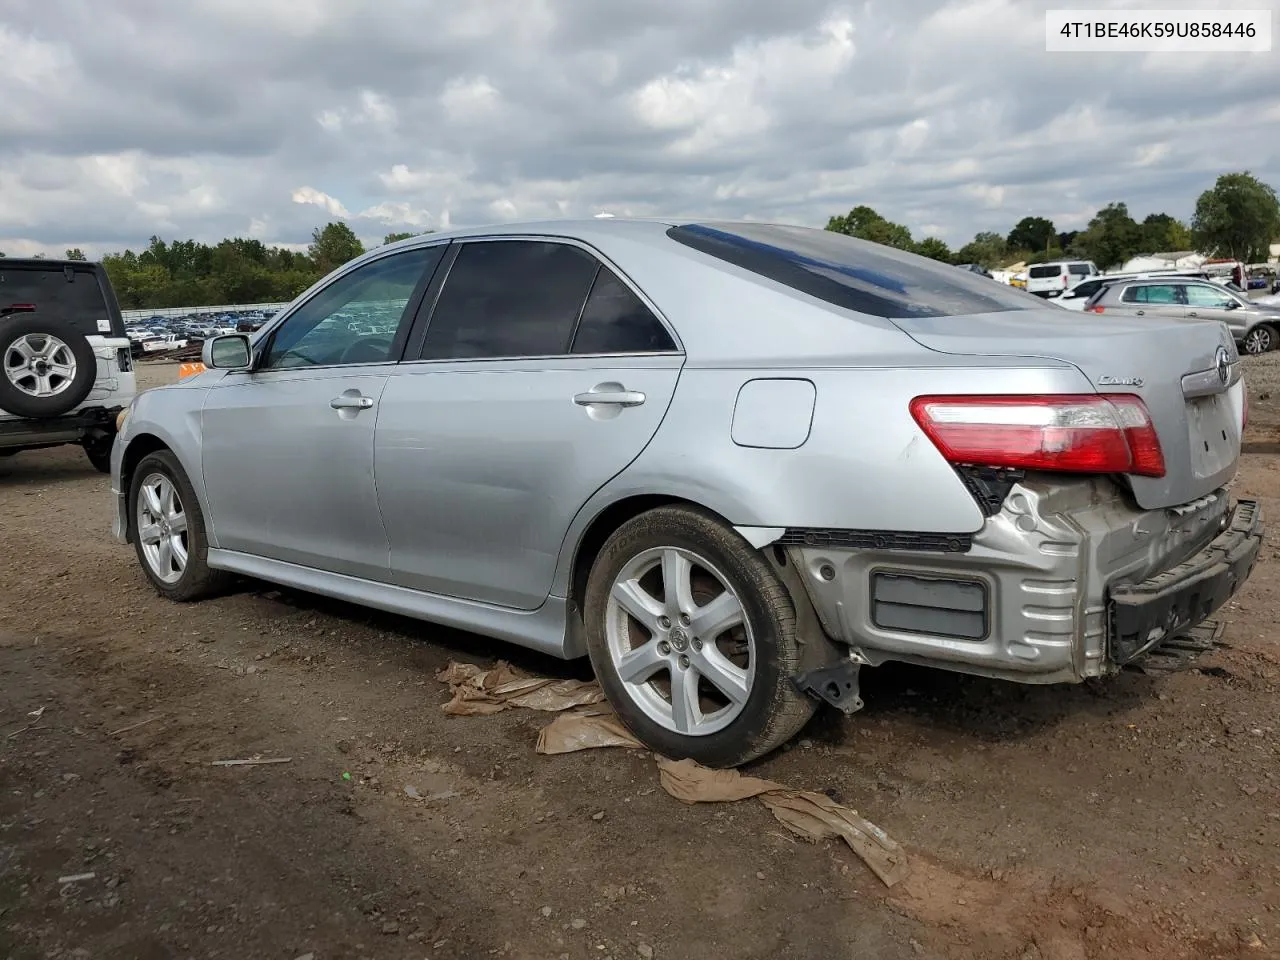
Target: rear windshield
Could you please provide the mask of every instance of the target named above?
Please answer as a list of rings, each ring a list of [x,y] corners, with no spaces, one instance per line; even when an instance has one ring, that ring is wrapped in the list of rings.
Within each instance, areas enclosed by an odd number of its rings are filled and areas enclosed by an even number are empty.
[[[123,336],[123,324],[117,307],[105,297],[94,268],[90,266],[81,267],[6,265],[0,260],[0,317],[15,307],[30,306],[43,315],[67,320],[84,336]]]
[[[988,278],[878,244],[819,229],[771,224],[699,223],[671,227],[667,236],[689,247],[839,307],[882,318],[941,317],[1036,308],[1042,306],[1039,300]]]
[[[1059,277],[1062,267],[1056,264],[1054,265],[1043,265],[1030,267],[1029,276],[1034,279],[1041,279]]]

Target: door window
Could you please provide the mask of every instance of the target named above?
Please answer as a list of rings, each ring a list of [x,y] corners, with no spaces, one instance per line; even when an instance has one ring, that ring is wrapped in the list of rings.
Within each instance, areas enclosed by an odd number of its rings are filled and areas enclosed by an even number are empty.
[[[617,354],[671,352],[677,348],[669,332],[631,289],[607,267],[601,265],[586,302],[572,345],[572,354]]]
[[[390,362],[393,354],[405,308],[427,269],[433,270],[443,256],[444,244],[405,251],[371,261],[338,278],[292,313],[273,334],[260,369],[274,369]]]
[[[1180,285],[1164,284],[1147,285],[1130,287],[1125,290],[1122,299],[1125,302],[1147,304],[1178,304],[1186,301],[1179,296]]]
[[[1188,305],[1197,307],[1226,309],[1235,301],[1224,291],[1219,291],[1204,285],[1195,285],[1187,284],[1185,288]]]
[[[576,246],[550,241],[504,240],[464,243],[450,269],[428,325],[421,359],[440,360],[553,356],[566,354],[599,265],[593,256]]]

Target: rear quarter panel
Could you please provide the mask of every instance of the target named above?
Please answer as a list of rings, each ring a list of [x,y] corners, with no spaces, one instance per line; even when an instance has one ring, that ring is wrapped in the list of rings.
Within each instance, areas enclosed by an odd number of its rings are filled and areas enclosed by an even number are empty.
[[[781,370],[685,368],[662,426],[643,454],[585,504],[569,533],[568,544],[576,544],[591,520],[611,504],[629,497],[657,494],[691,501],[713,511],[733,525],[780,528],[799,527],[940,533],[971,533],[981,529],[985,518],[961,481],[911,417],[908,406],[914,396],[933,393],[1022,392],[1075,392],[1088,388],[1076,368],[1015,358],[1019,366],[975,357],[972,366],[959,365],[953,358],[921,351],[915,363],[882,368],[812,367]],[[815,402],[806,438],[795,448],[775,449],[741,446],[733,440],[734,407],[744,382],[766,376],[806,379],[814,384]],[[564,550],[554,592],[567,590],[573,550]]]

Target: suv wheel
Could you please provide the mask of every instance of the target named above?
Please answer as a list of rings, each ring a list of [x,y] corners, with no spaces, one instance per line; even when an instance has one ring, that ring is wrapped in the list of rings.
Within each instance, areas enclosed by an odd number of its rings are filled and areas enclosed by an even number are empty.
[[[1247,354],[1255,356],[1268,352],[1276,346],[1276,330],[1267,324],[1259,324],[1247,333],[1244,340],[1244,347]]]
[[[148,579],[161,595],[179,602],[199,600],[219,592],[230,580],[230,574],[208,568],[207,561],[208,545],[204,520],[196,495],[184,470],[171,452],[163,450],[145,456],[135,468],[130,485],[128,504],[132,537],[139,561]]]
[[[666,507],[649,511],[621,526],[605,544],[590,573],[584,607],[588,648],[595,672],[620,719],[640,740],[663,756],[694,759],[709,766],[735,766],[763,755],[790,739],[812,715],[817,704],[796,689],[792,681],[800,659],[793,604],[784,586],[760,556],[731,529],[702,511],[684,507]]]
[[[26,313],[0,320],[0,408],[21,417],[36,419],[53,418],[67,413],[84,401],[92,389],[97,377],[97,359],[88,340],[68,323],[60,319]]]

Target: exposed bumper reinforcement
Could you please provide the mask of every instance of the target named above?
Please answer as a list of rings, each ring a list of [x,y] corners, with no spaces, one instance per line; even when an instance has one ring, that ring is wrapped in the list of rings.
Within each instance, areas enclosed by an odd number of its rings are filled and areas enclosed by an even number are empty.
[[[1263,536],[1262,511],[1257,501],[1242,500],[1237,502],[1227,528],[1204,548],[1183,562],[1140,583],[1116,585],[1110,588],[1108,658],[1118,664],[1128,663],[1169,637],[1209,617],[1232,597],[1248,578],[1259,554]]]

